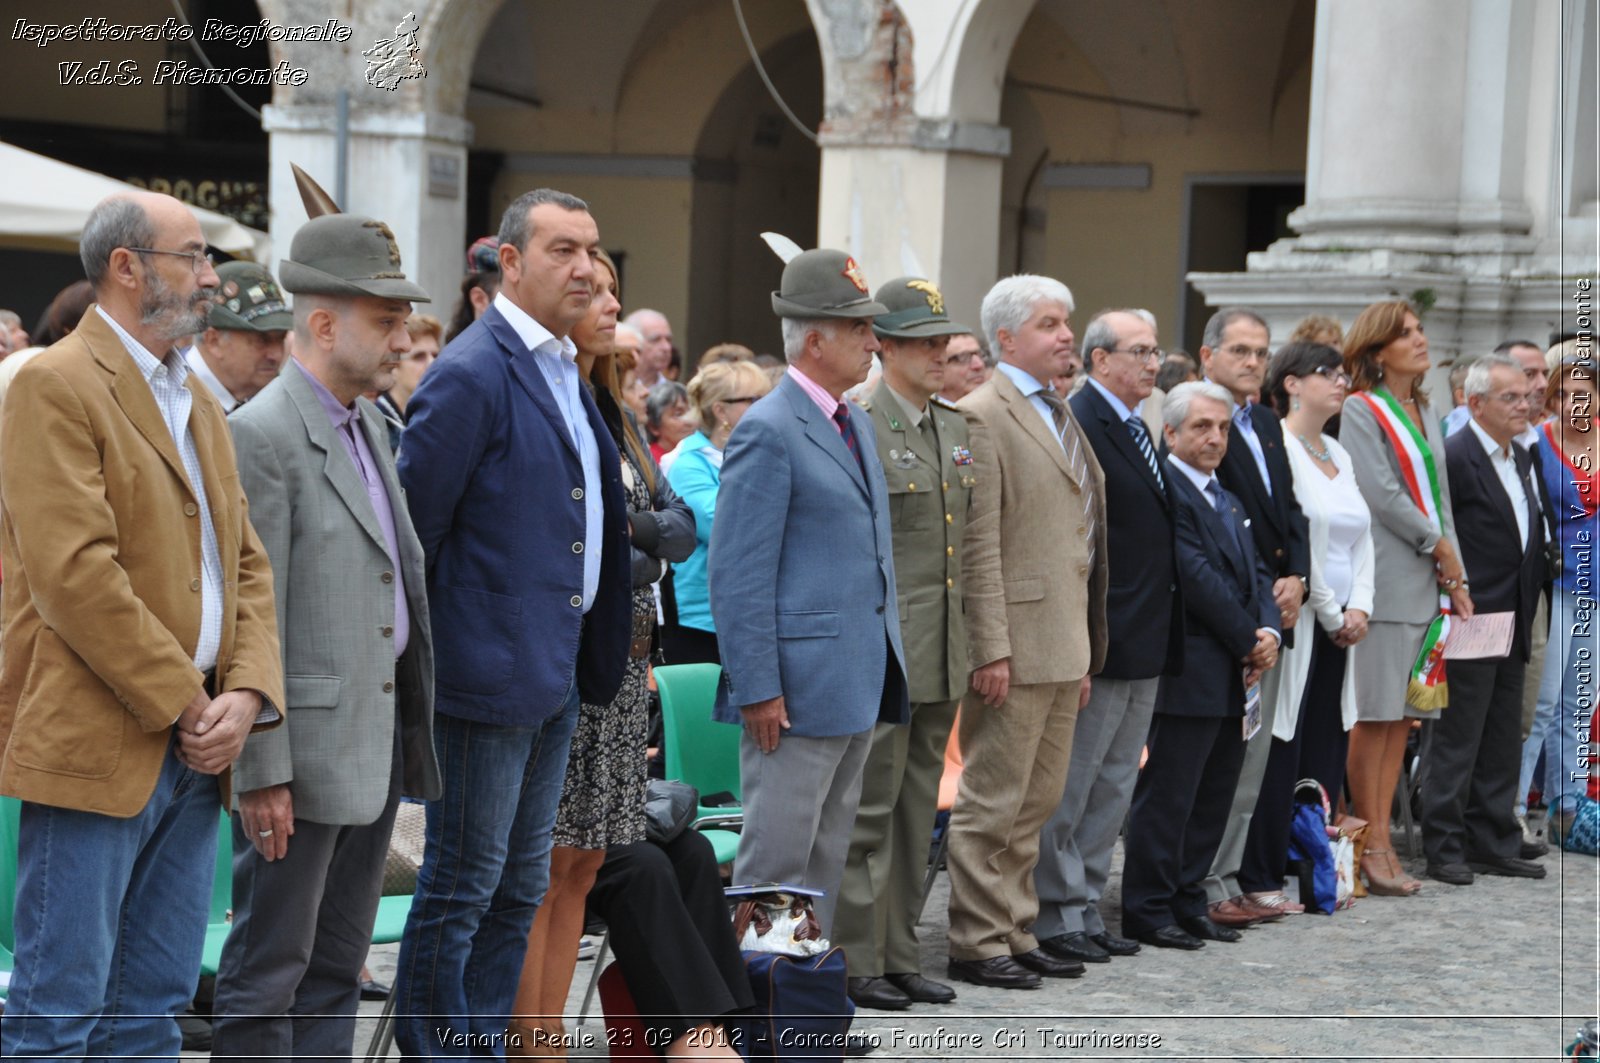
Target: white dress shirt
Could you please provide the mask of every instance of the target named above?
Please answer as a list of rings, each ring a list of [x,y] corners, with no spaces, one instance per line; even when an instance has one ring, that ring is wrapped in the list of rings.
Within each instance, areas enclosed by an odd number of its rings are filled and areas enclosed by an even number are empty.
[[[547,384],[578,451],[583,471],[586,527],[583,548],[582,610],[586,613],[592,606],[598,590],[603,542],[604,505],[601,490],[600,454],[597,440],[582,402],[575,346],[569,337],[557,338],[500,292],[495,296],[494,304],[527,347]]]
[[[173,348],[160,360],[97,305],[95,309],[123,343],[150,389],[163,420],[173,439],[195,499],[201,524],[201,625],[193,660],[199,671],[208,672],[216,667],[222,629],[222,574],[218,542],[206,494],[202,470],[188,424],[194,397],[184,384],[190,371],[187,361]]]
[[[1515,457],[1510,444],[1503,446],[1496,442],[1479,424],[1475,418],[1468,423],[1488,455],[1490,462],[1507,494],[1517,522],[1522,546],[1526,549],[1530,533],[1528,510],[1528,495],[1517,469]]]
[[[999,361],[996,366],[997,371],[1003,372],[1019,389],[1042,419],[1049,433],[1065,451],[1065,443],[1057,429],[1052,409],[1039,394],[1050,389],[1047,385],[1039,381],[1027,372],[1005,361]]]

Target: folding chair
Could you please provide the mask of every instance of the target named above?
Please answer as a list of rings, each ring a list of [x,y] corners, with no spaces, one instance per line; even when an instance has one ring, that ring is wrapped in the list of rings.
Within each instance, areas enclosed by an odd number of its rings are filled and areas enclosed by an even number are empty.
[[[654,673],[661,704],[665,742],[665,774],[668,779],[681,780],[695,787],[702,796],[726,792],[739,799],[741,793],[739,759],[740,728],[711,719],[721,672],[719,664],[687,664],[655,668]],[[732,826],[740,820],[739,810],[701,805],[694,826]]]
[[[18,861],[18,831],[20,812],[20,802],[17,798],[5,797],[0,799],[0,974],[4,975],[5,985],[0,986],[0,1001],[8,997],[10,978],[14,965],[15,934],[13,921]]]

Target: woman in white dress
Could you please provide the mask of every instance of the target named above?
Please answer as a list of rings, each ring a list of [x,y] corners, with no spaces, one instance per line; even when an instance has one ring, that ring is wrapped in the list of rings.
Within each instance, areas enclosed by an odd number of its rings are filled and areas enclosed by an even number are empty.
[[[1370,512],[1356,482],[1351,457],[1337,441],[1323,434],[1326,423],[1340,412],[1350,382],[1339,351],[1320,343],[1290,342],[1275,354],[1262,395],[1283,418],[1285,448],[1293,473],[1295,496],[1308,520],[1311,558],[1310,595],[1294,646],[1279,652],[1281,677],[1268,762],[1239,873],[1239,882],[1254,903],[1293,913],[1304,909],[1282,893],[1296,781],[1315,778],[1336,803],[1344,784],[1348,729],[1355,721],[1354,677],[1346,672],[1346,650],[1366,637],[1373,601],[1373,549]]]

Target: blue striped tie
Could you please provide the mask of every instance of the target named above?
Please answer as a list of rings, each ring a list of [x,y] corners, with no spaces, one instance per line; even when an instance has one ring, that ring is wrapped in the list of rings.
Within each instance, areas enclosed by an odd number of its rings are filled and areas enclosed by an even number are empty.
[[[1137,414],[1128,416],[1125,422],[1140,452],[1146,461],[1158,484],[1164,489],[1164,482],[1156,455],[1148,432],[1141,418]]]

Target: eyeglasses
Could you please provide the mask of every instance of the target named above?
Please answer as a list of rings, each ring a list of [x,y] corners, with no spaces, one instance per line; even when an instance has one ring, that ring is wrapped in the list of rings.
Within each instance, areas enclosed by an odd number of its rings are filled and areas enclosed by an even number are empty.
[[[1221,349],[1226,353],[1236,358],[1243,359],[1258,359],[1262,361],[1270,360],[1271,350],[1265,347],[1257,348],[1252,348],[1242,344],[1235,344]]]
[[[1530,404],[1534,401],[1533,397],[1525,392],[1505,392],[1489,397],[1494,400],[1508,406],[1513,407]]]
[[[1158,347],[1139,346],[1131,348],[1111,348],[1107,349],[1109,353],[1127,353],[1134,356],[1136,360],[1144,361],[1151,360],[1162,361],[1165,357],[1165,352]]]
[[[738,396],[736,397],[731,397],[722,401],[728,404],[743,403],[753,403],[764,396]]]
[[[170,251],[150,248],[134,247],[127,247],[128,250],[142,254],[157,254],[188,258],[191,262],[191,266],[196,277],[201,275],[205,268],[216,265],[214,256],[209,253],[201,252]]]
[[[1348,388],[1352,385],[1352,379],[1349,374],[1337,367],[1331,366],[1320,366],[1311,371],[1331,383]]]

